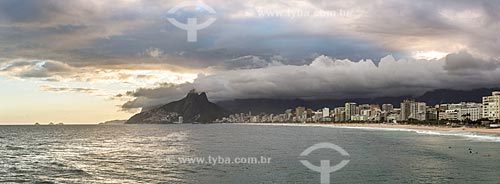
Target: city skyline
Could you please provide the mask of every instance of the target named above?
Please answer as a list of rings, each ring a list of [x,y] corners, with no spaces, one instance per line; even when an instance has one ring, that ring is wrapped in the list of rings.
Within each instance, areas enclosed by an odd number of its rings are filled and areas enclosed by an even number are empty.
[[[345,106],[325,107],[316,110],[303,106],[299,106],[294,109],[286,109],[283,114],[263,113],[253,116],[251,110],[248,114],[242,113],[235,114],[217,120],[217,122],[244,123],[345,123],[352,122],[357,123],[361,122],[376,123],[405,123],[413,121],[423,122],[430,125],[434,121],[448,123],[452,122],[479,121],[497,123],[500,119],[500,91],[493,91],[491,96],[482,97],[482,103],[470,102],[450,103],[433,105],[429,106],[424,102],[415,101],[414,99],[406,99],[400,103],[398,108],[392,104],[358,104],[354,102],[346,102]]]

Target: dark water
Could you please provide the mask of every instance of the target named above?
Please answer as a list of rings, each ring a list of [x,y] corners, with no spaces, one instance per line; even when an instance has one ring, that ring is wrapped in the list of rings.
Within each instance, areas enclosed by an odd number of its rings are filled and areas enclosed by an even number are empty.
[[[0,126],[0,182],[27,183],[203,183],[320,183],[320,173],[305,168],[298,160],[305,159],[318,166],[319,160],[328,159],[334,164],[345,158],[331,150],[318,150],[306,157],[299,157],[300,153],[309,146],[322,142],[329,142],[342,147],[351,155],[347,158],[351,161],[346,167],[330,175],[332,183],[500,183],[500,142],[491,142],[467,139],[467,137],[431,135],[400,131],[378,131],[316,127],[299,127],[217,124],[213,125],[147,125],[111,126]],[[182,158],[209,157],[207,156],[232,158],[243,157],[272,157],[270,164],[192,164],[175,162]],[[469,147],[475,152],[470,154]]]

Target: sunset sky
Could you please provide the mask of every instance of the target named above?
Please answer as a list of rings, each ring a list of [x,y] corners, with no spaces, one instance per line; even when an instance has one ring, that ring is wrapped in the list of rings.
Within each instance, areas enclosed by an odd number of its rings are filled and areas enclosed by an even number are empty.
[[[181,98],[191,89],[206,91],[210,99],[216,101],[240,98],[328,98],[335,99],[408,95],[418,95],[430,90],[445,88],[454,89],[470,89],[484,87],[499,87],[500,71],[500,1],[425,1],[355,1],[314,0],[292,1],[243,0],[239,1],[214,0],[200,1],[217,11],[214,15],[199,7],[184,8],[175,14],[168,14],[168,10],[185,1],[163,0],[118,0],[114,1],[88,0],[1,0],[0,7],[0,124],[64,123],[93,123],[117,119],[127,119],[141,108],[165,103]],[[167,21],[167,17],[173,17],[184,23],[188,17],[198,17],[200,23],[212,16],[217,21],[205,29],[199,30],[197,42],[187,42],[186,31],[178,28]]]

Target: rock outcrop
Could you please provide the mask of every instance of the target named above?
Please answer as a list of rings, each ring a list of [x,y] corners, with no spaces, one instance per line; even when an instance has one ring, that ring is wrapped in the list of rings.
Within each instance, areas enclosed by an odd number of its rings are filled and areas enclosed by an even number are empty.
[[[217,118],[221,118],[228,115],[230,113],[216,104],[209,101],[205,92],[198,93],[193,90],[188,93],[186,97],[178,101],[175,101],[159,107],[144,111],[133,116],[125,123],[130,124],[159,124],[182,123],[210,123],[214,122]]]

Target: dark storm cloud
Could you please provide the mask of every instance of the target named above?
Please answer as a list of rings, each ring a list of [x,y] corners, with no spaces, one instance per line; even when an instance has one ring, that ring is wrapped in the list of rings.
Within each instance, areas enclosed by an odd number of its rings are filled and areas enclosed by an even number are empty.
[[[133,20],[139,14],[133,13],[137,11],[129,9],[134,5],[138,5],[124,1],[111,2],[92,0],[69,0],[65,1],[55,0],[2,0],[0,3],[0,21],[3,25],[24,26],[32,28],[47,27],[71,25],[75,26],[82,25],[98,25],[107,20],[114,20],[114,21],[126,18]]]
[[[73,0],[69,1],[5,0],[0,3],[3,9],[0,13],[0,36],[4,36],[5,44],[0,44],[0,54],[4,57],[14,58],[18,57],[43,58],[64,61],[71,65],[80,66],[104,66],[142,63],[175,65],[190,68],[203,68],[222,65],[227,61],[250,55],[265,58],[275,55],[280,55],[288,59],[289,64],[302,65],[317,55],[327,55],[336,58],[357,61],[363,59],[375,60],[389,54],[399,58],[411,56],[412,52],[434,50],[445,52],[455,52],[459,49],[465,49],[475,54],[497,57],[500,50],[497,31],[500,28],[498,22],[499,3],[495,1],[407,1],[278,1],[274,2],[254,1],[238,1],[228,2],[213,0],[204,2],[217,10],[215,23],[206,29],[199,31],[199,43],[186,43],[186,33],[165,21],[166,11],[181,1],[93,1]],[[286,17],[260,16],[254,13],[260,9],[275,11],[290,9],[309,12],[322,11],[344,11],[350,13],[345,16],[323,17]],[[171,57],[152,60],[143,54],[148,48],[156,48]],[[255,14],[246,15],[249,11]]]
[[[485,71],[495,71],[499,66],[500,62],[496,61],[487,61],[482,59],[476,58],[466,52],[460,52],[458,53],[449,54],[446,58],[445,64],[443,68],[447,71],[454,74],[476,74]]]
[[[375,97],[409,95],[419,95],[430,90],[446,88],[455,89],[464,89],[482,87],[493,87],[498,85],[498,78],[500,78],[500,70],[496,68],[475,67],[474,72],[470,72],[466,75],[457,74],[453,71],[460,71],[462,67],[479,66],[489,63],[480,59],[468,57],[468,53],[462,52],[457,54],[450,54],[446,59],[436,60],[396,60],[390,56],[382,58],[377,66],[371,60],[354,62],[349,60],[335,60],[325,56],[319,56],[311,64],[298,66],[290,65],[269,66],[264,68],[252,69],[241,69],[221,72],[205,76],[201,75],[194,82],[177,85],[172,85],[151,89],[141,89],[129,93],[137,99],[125,103],[122,108],[138,108],[161,104],[181,98],[186,92],[194,88],[200,91],[206,91],[212,100],[228,100],[238,98],[328,98],[335,99],[365,97]],[[456,60],[468,61],[466,65],[449,66]]]
[[[36,23],[45,22],[51,19],[52,17],[57,15],[66,11],[62,5],[64,3],[68,1],[36,0],[4,0],[0,2],[0,11],[1,17],[4,21],[13,22]]]
[[[119,94],[120,97],[125,95],[134,97],[136,99],[129,101],[122,105],[122,109],[132,109],[136,108],[149,107],[164,104],[176,100],[185,95],[187,91],[194,89],[194,86],[190,83],[185,83],[180,85],[170,84],[165,84],[158,88],[140,88],[134,91],[130,91],[125,94]]]
[[[186,33],[170,24],[165,19],[166,11],[178,1],[85,1],[77,0],[67,1],[7,0],[1,2],[5,11],[0,12],[0,20],[4,20],[0,31],[6,37],[7,43],[0,46],[0,54],[10,58],[20,57],[43,58],[64,61],[71,65],[101,65],[105,66],[135,63],[155,63],[175,65],[191,68],[201,68],[219,65],[223,62],[249,55],[264,57],[279,55],[286,57],[291,64],[303,64],[313,56],[328,55],[336,58],[353,60],[370,59],[375,60],[389,54],[399,58],[410,55],[413,50],[430,50],[442,47],[431,44],[411,42],[438,36],[463,44],[475,44],[474,40],[487,41],[491,39],[481,38],[483,32],[489,37],[495,37],[491,34],[495,27],[494,9],[498,6],[493,2],[431,2],[389,1],[385,2],[359,1],[348,2],[340,1],[297,1],[283,2],[237,1],[229,3],[215,0],[204,2],[217,10],[218,21],[206,29],[199,31],[199,42],[194,44],[186,42]],[[262,17],[257,15],[245,16],[240,15],[270,6],[272,10],[291,8],[306,11],[353,11],[353,15],[321,18],[311,17]],[[479,9],[485,23],[490,22],[491,27],[473,34],[464,35],[469,28],[459,22],[449,22],[460,18],[460,12],[468,7]],[[172,57],[160,61],[139,57],[148,48],[157,48]],[[451,9],[450,20],[444,18],[441,9]],[[494,53],[496,46],[490,46],[488,53]]]

